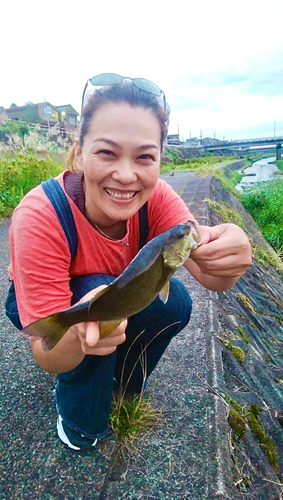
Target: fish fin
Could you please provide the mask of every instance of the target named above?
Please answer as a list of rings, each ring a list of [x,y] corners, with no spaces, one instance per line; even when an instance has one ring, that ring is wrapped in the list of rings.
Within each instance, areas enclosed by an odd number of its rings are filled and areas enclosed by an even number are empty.
[[[121,319],[116,319],[118,320],[100,321],[99,322],[99,338],[102,339],[103,339],[110,335],[119,325],[123,320]]]
[[[56,345],[66,332],[68,329],[70,327],[63,322],[61,313],[60,312],[51,315],[47,317],[36,321],[25,327],[21,332],[23,334],[30,340],[36,340],[41,339],[43,348],[45,351],[49,351]]]
[[[170,288],[170,285],[169,280],[164,286],[160,292],[159,295],[160,301],[161,299],[163,303],[166,304],[167,300],[168,300]]]

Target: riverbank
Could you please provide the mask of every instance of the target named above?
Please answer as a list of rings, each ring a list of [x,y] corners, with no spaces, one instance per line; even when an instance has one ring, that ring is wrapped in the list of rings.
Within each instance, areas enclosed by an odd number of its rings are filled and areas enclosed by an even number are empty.
[[[279,470],[283,474],[281,413],[283,409],[283,359],[282,355],[283,335],[283,280],[269,262],[260,263],[256,258],[246,274],[232,290],[219,294],[204,289],[182,268],[177,276],[185,283],[194,301],[193,314],[189,325],[172,342],[151,378],[152,405],[163,409],[164,420],[158,430],[137,440],[135,452],[131,455],[126,452],[123,461],[117,461],[117,443],[112,433],[91,451],[73,452],[62,445],[56,437],[56,415],[53,405],[54,377],[41,371],[33,359],[28,342],[19,335],[5,317],[2,309],[0,313],[1,376],[2,462],[2,499],[33,500],[145,500],[222,500],[259,499],[278,500],[281,491]],[[218,180],[210,176],[196,176],[191,172],[179,171],[172,177],[168,174],[163,176],[184,199],[201,224],[213,225],[222,222],[221,214],[212,207],[208,200],[239,213],[257,246],[272,250],[264,240],[238,199],[222,187]],[[6,269],[9,263],[8,240],[9,219],[0,224],[0,296],[3,304],[8,288]],[[278,456],[267,453],[269,449],[257,436],[255,429],[249,422],[249,404],[255,404],[259,412],[256,419],[268,440],[272,441]],[[238,417],[244,420],[245,432],[240,441],[232,428],[231,411],[238,403]],[[270,464],[271,455],[276,458]]]

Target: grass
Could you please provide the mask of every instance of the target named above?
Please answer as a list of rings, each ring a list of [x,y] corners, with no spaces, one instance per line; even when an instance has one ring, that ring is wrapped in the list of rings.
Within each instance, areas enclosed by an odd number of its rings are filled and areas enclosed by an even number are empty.
[[[278,168],[282,173],[283,175],[283,159],[279,160],[278,160],[274,162],[277,166]]]
[[[218,213],[224,223],[233,223],[237,225],[243,229],[249,237],[252,248],[253,255],[256,260],[265,267],[268,268],[268,263],[275,267],[278,272],[283,275],[283,265],[282,258],[283,254],[282,249],[278,252],[269,250],[268,247],[262,247],[256,244],[253,239],[249,231],[244,222],[243,216],[238,212],[225,203],[219,203],[214,201],[210,199],[203,199],[216,213]]]
[[[118,440],[119,444],[129,451],[133,449],[135,441],[145,432],[150,432],[158,426],[161,420],[162,411],[154,408],[151,403],[151,398],[147,397],[145,398],[143,393],[133,396],[129,399],[120,394],[113,397],[112,408],[110,418],[110,425]]]
[[[143,375],[143,388],[147,379],[146,366],[146,349],[154,339],[166,329],[159,331],[143,349],[139,357],[135,363],[128,379],[120,389],[118,394],[113,396],[112,407],[110,417],[110,425],[117,438],[119,445],[121,449],[126,449],[130,452],[133,450],[135,441],[143,434],[151,432],[156,429],[158,425],[162,422],[162,410],[157,409],[152,406],[150,392],[149,390],[146,395],[143,389],[139,395],[127,396],[127,390],[130,379],[138,363],[140,363]],[[121,381],[124,377],[125,365],[132,346],[144,332],[143,330],[133,341],[126,354],[122,368]]]
[[[278,179],[267,183],[262,183],[258,184],[252,188],[244,191],[242,195],[242,203],[246,210],[252,215],[264,237],[278,253],[282,252],[283,244],[283,181]]]
[[[162,163],[161,166],[160,173],[167,173],[173,170],[187,170],[187,169],[196,171],[199,175],[209,175],[212,171],[212,169],[214,173],[216,167],[219,163],[223,163],[235,160],[237,158],[233,156],[226,157],[224,156],[216,156],[207,155],[197,158],[183,159],[179,157],[173,159],[172,163]]]
[[[58,175],[62,169],[59,159],[53,159],[49,156],[42,156],[26,151],[18,153],[12,153],[1,155],[0,160],[0,219],[9,216],[17,205],[28,191],[50,177]]]

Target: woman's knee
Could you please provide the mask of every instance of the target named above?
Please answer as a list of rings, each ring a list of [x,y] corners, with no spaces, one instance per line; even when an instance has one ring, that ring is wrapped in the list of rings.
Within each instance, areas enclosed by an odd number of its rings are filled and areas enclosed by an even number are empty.
[[[115,279],[115,277],[103,274],[93,274],[89,275],[79,276],[72,279],[70,283],[70,287],[73,294],[72,301],[71,300],[72,305],[79,301],[85,294],[97,287],[101,285],[108,285],[112,283]]]
[[[180,321],[180,329],[183,329],[187,324],[189,322],[192,310],[192,300],[188,291],[185,285],[181,281],[174,277],[170,281],[170,289],[169,298],[167,304],[167,314],[169,314],[172,319],[175,318],[175,321]]]

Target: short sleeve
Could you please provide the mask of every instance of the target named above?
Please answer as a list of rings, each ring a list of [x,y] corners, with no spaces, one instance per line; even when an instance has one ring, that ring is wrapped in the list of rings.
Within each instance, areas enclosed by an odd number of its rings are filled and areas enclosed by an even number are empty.
[[[12,273],[15,286],[18,307],[21,323],[25,326],[38,319],[52,313],[69,307],[72,295],[70,289],[69,282],[70,252],[66,238],[51,204],[42,210],[34,209],[28,206],[23,206],[16,209],[13,216],[9,237],[10,237]]]

